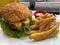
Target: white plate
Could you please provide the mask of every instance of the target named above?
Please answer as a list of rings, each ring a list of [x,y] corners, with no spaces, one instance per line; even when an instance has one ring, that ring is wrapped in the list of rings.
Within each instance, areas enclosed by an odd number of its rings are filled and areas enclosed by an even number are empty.
[[[0,29],[0,45],[59,45],[60,43],[60,29],[59,27],[59,32],[57,36],[57,37],[52,38],[40,41],[32,42],[28,37],[24,37],[20,39],[12,38],[10,38],[5,35],[4,34],[1,28]],[[60,19],[58,19],[59,15],[57,18],[57,22],[58,20],[60,23]],[[34,16],[33,15],[33,17],[34,17]]]

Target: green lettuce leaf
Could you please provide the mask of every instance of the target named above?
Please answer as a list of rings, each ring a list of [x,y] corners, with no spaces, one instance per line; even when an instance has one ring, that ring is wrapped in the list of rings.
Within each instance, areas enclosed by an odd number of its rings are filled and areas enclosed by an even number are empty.
[[[4,33],[10,37],[14,37],[19,38],[25,35],[23,26],[20,30],[15,30],[11,29],[9,25],[4,21],[0,19],[0,24],[2,29]]]

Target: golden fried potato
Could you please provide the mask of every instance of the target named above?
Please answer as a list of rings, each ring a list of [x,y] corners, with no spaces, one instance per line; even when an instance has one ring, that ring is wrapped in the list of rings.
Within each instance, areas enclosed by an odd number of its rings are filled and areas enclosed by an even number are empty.
[[[49,15],[48,13],[47,18],[49,18],[53,16],[55,15],[52,13],[50,14]]]
[[[59,30],[56,29],[56,30],[52,32],[49,36],[46,37],[48,38],[55,37],[58,33]]]
[[[47,24],[44,29],[44,31],[46,31],[50,29],[50,24]]]
[[[33,25],[29,28],[33,30],[35,29],[38,29],[39,26],[36,24],[34,25]]]
[[[41,19],[39,20],[43,20],[40,22],[40,25],[42,25],[46,23],[47,24],[56,20],[56,17],[52,16],[52,17],[44,19],[39,18]]]
[[[47,36],[48,36],[54,32],[58,27],[59,25],[57,22],[56,24],[53,28],[52,26],[52,29],[50,29],[44,32],[31,34],[29,37],[31,39],[38,40],[42,40],[47,38]]]
[[[47,17],[48,13],[41,15],[40,18],[44,18],[45,19]]]
[[[30,35],[34,33],[38,33],[37,32],[36,30],[33,30],[29,32],[25,32],[26,35]]]
[[[41,24],[39,23],[42,22],[37,19],[32,19],[33,24]]]
[[[45,25],[46,24],[41,25],[39,28],[39,32],[40,32],[44,31]]]
[[[56,17],[52,16],[54,17],[46,18],[45,21],[46,24],[52,22],[56,20]]]

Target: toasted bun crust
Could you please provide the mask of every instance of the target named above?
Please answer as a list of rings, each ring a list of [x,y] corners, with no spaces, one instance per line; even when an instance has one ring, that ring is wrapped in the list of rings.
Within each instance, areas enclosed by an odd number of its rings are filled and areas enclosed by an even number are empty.
[[[12,4],[7,4],[2,10],[1,12],[2,16],[5,20],[9,22],[13,22],[20,21],[26,18],[30,17],[31,13],[27,6],[24,5],[19,3],[10,3]]]

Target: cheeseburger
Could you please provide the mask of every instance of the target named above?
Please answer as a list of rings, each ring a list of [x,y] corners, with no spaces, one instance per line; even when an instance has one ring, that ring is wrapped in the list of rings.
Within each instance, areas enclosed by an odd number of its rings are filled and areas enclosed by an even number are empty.
[[[28,32],[30,31],[31,19],[31,13],[27,6],[24,5],[19,3],[11,3],[6,5],[5,5],[1,11],[2,20],[1,18],[0,20],[1,26],[5,34],[11,37],[18,37],[19,38],[25,35],[25,32],[29,31]]]

